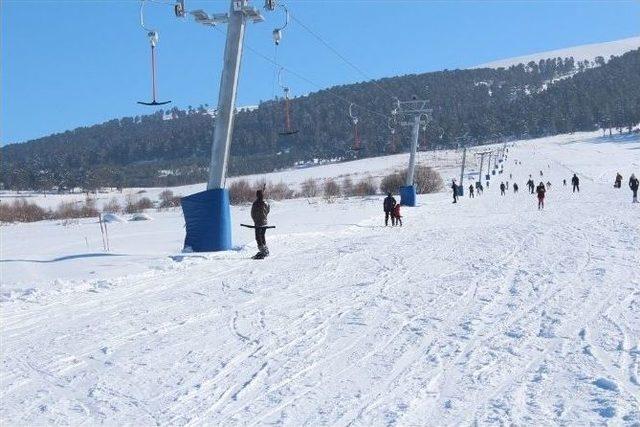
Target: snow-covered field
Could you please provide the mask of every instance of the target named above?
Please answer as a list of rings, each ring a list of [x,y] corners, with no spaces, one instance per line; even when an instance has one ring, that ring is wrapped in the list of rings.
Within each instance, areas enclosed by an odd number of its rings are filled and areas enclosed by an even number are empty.
[[[98,225],[89,219],[65,226],[51,221],[0,227],[2,247],[0,418],[4,425],[63,424],[333,425],[586,424],[638,425],[640,415],[640,205],[633,205],[626,182],[631,172],[640,173],[640,136],[608,137],[593,133],[560,136],[519,143],[511,149],[502,179],[520,184],[520,192],[500,196],[495,176],[483,196],[452,204],[448,193],[420,196],[418,208],[403,208],[403,228],[382,227],[381,197],[339,200],[330,204],[320,200],[295,200],[273,203],[270,219],[278,228],[266,236],[273,256],[261,262],[248,259],[256,250],[250,230],[234,229],[237,250],[221,253],[180,255],[184,225],[179,211],[152,214],[154,221],[110,224],[111,252],[104,254]],[[538,211],[524,184],[530,173],[538,181],[540,169],[552,184],[545,211]],[[560,182],[576,171],[581,179],[581,192],[574,194]],[[363,160],[363,170],[379,170],[385,159]],[[247,206],[232,209],[236,224],[248,218]],[[625,177],[622,190],[611,188],[617,170]],[[314,174],[308,169],[288,173],[288,179],[302,181],[296,174]]]

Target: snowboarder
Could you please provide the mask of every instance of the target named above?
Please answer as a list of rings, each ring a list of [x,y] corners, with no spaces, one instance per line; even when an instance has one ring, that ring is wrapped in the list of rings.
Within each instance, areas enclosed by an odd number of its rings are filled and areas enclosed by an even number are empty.
[[[638,195],[637,197],[638,190],[640,183],[639,179],[635,177],[635,174],[632,174],[629,180],[629,186],[633,193],[633,197],[632,202],[634,203],[638,203]]]
[[[544,201],[546,190],[545,186],[543,182],[540,182],[536,189],[538,201],[538,209],[544,209]]]
[[[265,233],[266,235],[267,217],[270,211],[270,207],[268,203],[264,201],[264,197],[263,190],[257,190],[256,195],[256,200],[253,202],[251,210],[251,216],[255,226],[255,237],[259,252],[253,257],[257,259],[262,259],[269,255],[269,249],[267,248]]]
[[[455,180],[453,178],[451,187],[453,192],[453,202],[451,203],[457,203],[458,197],[458,187]]]
[[[513,189],[514,193],[517,193],[519,189],[519,185],[518,187],[517,183],[514,183],[513,185]]]
[[[395,219],[393,215],[393,210],[397,203],[391,192],[387,192],[387,196],[384,200],[383,204],[383,208],[385,213],[385,226],[389,226],[388,225],[389,218],[391,218],[391,222],[393,227],[395,224]]]
[[[574,173],[574,174],[571,180],[573,188],[573,189],[574,194],[577,190],[579,193],[579,178],[576,176],[578,175]]]
[[[469,188],[469,196],[470,198],[474,198],[474,189],[473,185],[470,185]]]
[[[505,190],[506,188],[504,182],[501,182],[500,187],[501,195],[504,196],[505,194]]]
[[[623,179],[619,172],[618,174],[617,172],[614,184],[614,188],[616,188],[620,189],[621,187],[622,179]]]
[[[393,216],[395,219],[396,226],[397,225],[402,226],[402,217],[400,211],[401,206],[398,202],[394,207],[393,212]]]

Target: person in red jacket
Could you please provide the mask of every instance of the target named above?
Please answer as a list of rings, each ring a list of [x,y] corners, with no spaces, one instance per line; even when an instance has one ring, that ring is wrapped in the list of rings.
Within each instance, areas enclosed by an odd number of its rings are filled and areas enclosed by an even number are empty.
[[[399,203],[398,203],[394,206],[393,211],[393,217],[394,215],[396,225],[402,226],[402,217],[400,211],[401,204]]]

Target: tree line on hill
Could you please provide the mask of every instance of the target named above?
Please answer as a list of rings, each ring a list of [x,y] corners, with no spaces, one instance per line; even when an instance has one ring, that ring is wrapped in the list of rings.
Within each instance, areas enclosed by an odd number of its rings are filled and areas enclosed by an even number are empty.
[[[395,97],[404,101],[415,96],[429,101],[433,116],[423,135],[429,149],[454,147],[461,143],[470,145],[602,128],[630,131],[640,120],[640,48],[606,61],[599,56],[594,63],[566,58],[554,58],[496,69],[448,70],[386,78],[380,80],[337,86],[292,99],[290,104],[293,123],[299,133],[288,136],[278,135],[284,125],[283,101],[279,99],[261,102],[257,109],[239,111],[236,115],[229,170],[230,175],[268,172],[319,159],[350,159],[357,156],[350,148],[353,143],[353,129],[348,113],[348,101],[355,103],[363,149],[356,154],[359,158],[399,152],[408,149],[410,129],[398,126],[396,143],[392,142],[388,121]],[[97,125],[80,128],[1,148],[2,167],[0,182],[5,189],[24,190],[40,190],[82,188],[89,191],[102,187],[163,186],[190,184],[206,180],[213,131],[214,119],[207,109],[199,108],[160,110],[150,115],[116,119]]]

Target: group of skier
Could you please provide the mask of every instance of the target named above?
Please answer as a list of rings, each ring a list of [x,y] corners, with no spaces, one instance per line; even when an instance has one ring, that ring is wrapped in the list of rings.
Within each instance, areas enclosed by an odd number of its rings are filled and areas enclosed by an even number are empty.
[[[252,203],[251,216],[254,223],[255,237],[259,252],[253,257],[256,259],[263,259],[269,255],[269,250],[267,246],[265,234],[268,227],[269,229],[267,218],[270,211],[270,206],[264,199],[264,191],[259,189],[256,193],[256,200]],[[385,215],[385,226],[388,226],[390,218],[392,226],[402,226],[402,217],[400,211],[401,204],[396,201],[391,192],[388,192],[383,202],[383,208]],[[529,189],[530,194],[537,194],[538,208],[540,210],[544,209],[544,203],[546,192],[551,188],[551,182],[548,180],[546,184],[542,181],[536,186],[530,174],[529,179],[526,184]],[[631,174],[628,184],[633,194],[633,203],[638,203],[638,190],[640,186],[640,180],[633,174]],[[475,193],[481,194],[483,190],[482,184],[478,182],[475,187],[472,185],[469,186],[469,197],[474,199]],[[572,189],[574,193],[580,191],[580,180],[575,172],[571,179]],[[459,194],[459,187],[455,179],[452,182],[451,187],[453,194],[453,203],[457,203]],[[622,176],[617,172],[614,183],[614,188],[621,189],[622,181]],[[505,191],[509,189],[509,181],[500,183],[501,195],[505,195]],[[512,183],[513,190],[516,194],[519,189],[517,183]],[[563,179],[563,186],[567,185],[566,179]],[[540,173],[542,177],[542,171]]]

